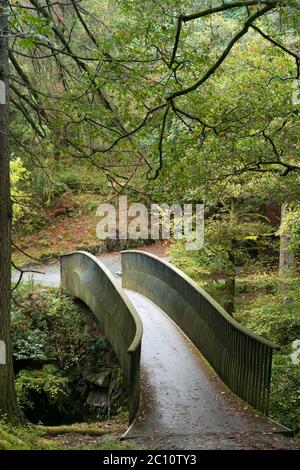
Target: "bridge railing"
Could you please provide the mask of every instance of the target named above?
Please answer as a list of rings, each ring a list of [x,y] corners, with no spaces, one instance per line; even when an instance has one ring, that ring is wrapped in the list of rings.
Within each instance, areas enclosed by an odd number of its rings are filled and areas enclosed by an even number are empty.
[[[135,309],[121,287],[119,287],[112,273],[98,259],[86,252],[76,252],[61,256],[61,285],[73,296],[80,299],[89,307],[96,317],[101,327],[107,336],[115,352],[125,376],[129,393],[129,423],[133,421],[139,408],[140,396],[140,362],[142,331],[142,323]]]
[[[204,356],[223,381],[234,393],[265,414],[268,412],[268,405],[271,375],[272,355],[274,349],[279,349],[276,345],[255,335],[243,327],[228,314],[222,307],[192,280],[178,269],[168,263],[153,255],[136,250],[122,252],[122,277],[123,287],[137,291],[145,295],[162,308],[190,339]]]

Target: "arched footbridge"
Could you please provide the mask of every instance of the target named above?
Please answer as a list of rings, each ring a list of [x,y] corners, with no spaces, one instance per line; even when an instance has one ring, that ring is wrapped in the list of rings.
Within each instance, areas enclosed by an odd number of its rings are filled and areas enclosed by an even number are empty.
[[[256,432],[266,433],[281,432],[285,429],[267,418],[273,352],[278,346],[246,330],[189,277],[169,263],[153,255],[137,250],[122,252],[122,281],[94,256],[84,252],[76,252],[61,256],[61,284],[71,295],[80,299],[92,310],[114,349],[126,378],[129,396],[129,428],[125,437],[142,437],[160,435],[196,435],[206,433],[225,433]]]

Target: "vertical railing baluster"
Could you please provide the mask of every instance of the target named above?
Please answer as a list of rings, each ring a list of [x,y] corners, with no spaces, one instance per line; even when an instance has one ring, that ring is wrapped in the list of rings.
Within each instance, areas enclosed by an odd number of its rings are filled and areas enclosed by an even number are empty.
[[[180,319],[181,311],[172,312],[172,308],[176,310],[176,303],[169,308],[165,298],[161,298],[151,288],[151,279],[155,278],[161,281],[164,287],[168,286],[173,289],[180,298],[180,302],[184,301],[192,311],[190,321],[193,326],[192,330],[189,325],[189,318],[184,316],[180,326],[202,353],[224,382],[240,397],[264,413],[267,413],[270,387],[272,356],[273,349],[278,349],[276,345],[256,336],[241,326],[231,317],[204,291],[185,275],[168,263],[153,255],[139,251],[123,252],[123,282],[126,287],[130,287],[136,290],[143,289],[142,293],[161,306],[172,319]],[[140,288],[140,271],[146,280],[149,275],[149,287],[145,281]],[[195,332],[198,317],[199,330]]]

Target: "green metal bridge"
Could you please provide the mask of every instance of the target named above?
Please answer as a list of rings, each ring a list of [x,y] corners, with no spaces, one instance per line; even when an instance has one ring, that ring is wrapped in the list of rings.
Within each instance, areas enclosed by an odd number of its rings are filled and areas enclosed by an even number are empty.
[[[237,432],[282,432],[287,430],[267,418],[271,376],[272,354],[278,347],[274,344],[253,334],[238,323],[213,299],[185,274],[167,262],[153,255],[137,250],[122,252],[122,282],[102,263],[96,257],[84,252],[76,252],[61,256],[61,285],[69,291],[71,295],[82,300],[94,313],[115,351],[126,378],[129,396],[129,428],[126,437],[138,437],[157,433],[167,435],[178,433],[187,434]]]

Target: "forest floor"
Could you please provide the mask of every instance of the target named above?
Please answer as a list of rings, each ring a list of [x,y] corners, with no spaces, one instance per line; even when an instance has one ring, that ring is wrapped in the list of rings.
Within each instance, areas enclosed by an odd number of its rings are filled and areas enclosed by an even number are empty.
[[[13,239],[16,246],[22,250],[14,249],[13,254],[13,258],[16,264],[20,266],[27,264],[31,261],[23,252],[38,260],[47,261],[58,259],[60,254],[78,250],[87,249],[95,254],[105,248],[105,243],[96,238],[96,231],[97,219],[94,210],[80,206],[77,199],[63,200],[59,200],[54,206],[48,207],[43,209],[41,216],[43,222],[40,227],[25,226],[25,230],[16,229]],[[81,207],[80,212],[78,207]]]
[[[79,250],[87,251],[95,255],[103,254],[108,252],[115,251],[118,247],[114,249],[108,249],[106,242],[97,238],[96,233],[96,228],[100,218],[96,216],[97,196],[93,194],[85,194],[75,195],[66,193],[50,207],[44,207],[39,214],[39,218],[42,222],[41,226],[37,227],[25,224],[21,229],[16,228],[13,238],[14,243],[13,258],[16,265],[21,266],[31,265],[33,261],[30,257],[35,259],[36,263],[42,264],[56,261],[61,254]],[[164,257],[169,244],[167,240],[154,245],[142,247],[142,249]]]
[[[125,450],[145,448],[144,444],[130,441],[120,440],[127,428],[127,415],[123,414],[106,421],[94,423],[82,423],[70,425],[52,426],[45,426],[29,425],[25,427],[12,427],[0,423],[0,450]]]

